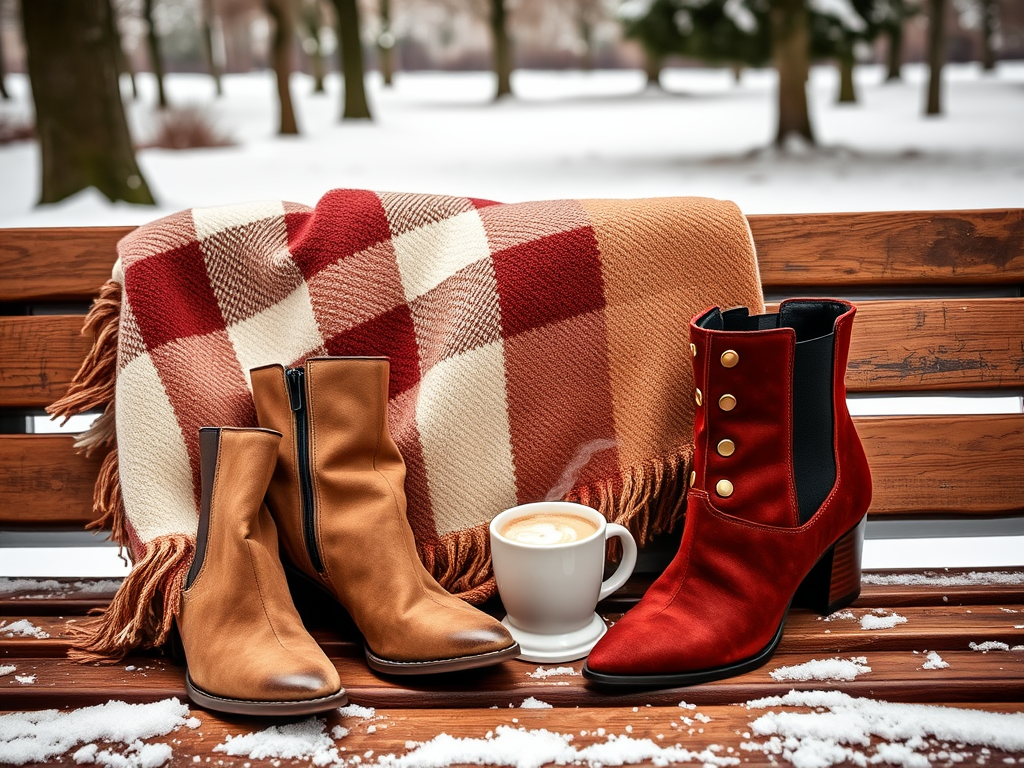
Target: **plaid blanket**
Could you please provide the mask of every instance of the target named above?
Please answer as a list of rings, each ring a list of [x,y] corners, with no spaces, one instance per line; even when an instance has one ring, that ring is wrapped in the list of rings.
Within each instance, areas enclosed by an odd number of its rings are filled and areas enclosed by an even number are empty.
[[[641,542],[681,520],[692,444],[692,380],[686,328],[691,315],[711,304],[762,306],[753,244],[746,221],[734,204],[706,199],[572,200],[503,204],[469,198],[335,189],[314,208],[279,202],[188,210],[137,229],[118,244],[119,260],[87,324],[98,342],[67,396],[50,408],[62,416],[102,404],[108,411],[82,443],[88,450],[110,446],[96,489],[97,522],[112,527],[115,540],[130,547],[136,565],[106,615],[81,644],[83,658],[117,657],[133,646],[163,642],[192,553],[200,488],[198,428],[205,425],[253,425],[257,421],[246,372],[265,363],[299,364],[310,355],[387,355],[391,361],[389,424],[407,464],[409,517],[424,563],[445,588],[475,603],[494,594],[487,543],[487,524],[495,514],[512,505],[548,498],[582,501],[630,528]]]

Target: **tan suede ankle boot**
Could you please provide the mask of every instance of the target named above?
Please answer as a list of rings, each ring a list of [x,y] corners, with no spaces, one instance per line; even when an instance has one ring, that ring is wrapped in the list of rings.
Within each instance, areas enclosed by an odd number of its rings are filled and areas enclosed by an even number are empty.
[[[518,655],[519,647],[501,623],[445,591],[428,573],[417,556],[414,538],[406,516],[405,464],[386,426],[389,363],[386,358],[317,358],[307,360],[304,368],[287,369],[277,364],[251,370],[250,375],[260,425],[283,433],[278,461],[266,498],[281,532],[282,548],[292,566],[329,593],[348,611],[366,639],[366,658],[372,669],[392,674],[422,674],[486,666]]]
[[[190,699],[209,710],[250,715],[298,715],[326,710],[348,703],[335,666],[306,631],[292,601],[279,555],[276,526],[263,500],[276,461],[281,435],[267,429],[207,428],[200,429],[202,497],[195,559],[188,573],[176,621],[187,663],[186,684]]]

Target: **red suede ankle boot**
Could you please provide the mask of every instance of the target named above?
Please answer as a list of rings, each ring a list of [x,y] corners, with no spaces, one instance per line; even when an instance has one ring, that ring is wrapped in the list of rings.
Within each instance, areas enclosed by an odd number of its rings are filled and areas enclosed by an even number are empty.
[[[587,680],[606,686],[684,686],[736,675],[762,665],[771,657],[781,638],[784,620],[791,603],[826,615],[851,603],[860,591],[860,556],[865,514],[871,499],[870,470],[846,405],[845,374],[855,307],[840,300],[800,300],[783,301],[777,314],[750,316],[744,307],[723,312],[717,307],[694,317],[690,325],[695,381],[695,456],[687,502],[687,514],[679,553],[640,602],[612,627],[592,651],[582,671]]]

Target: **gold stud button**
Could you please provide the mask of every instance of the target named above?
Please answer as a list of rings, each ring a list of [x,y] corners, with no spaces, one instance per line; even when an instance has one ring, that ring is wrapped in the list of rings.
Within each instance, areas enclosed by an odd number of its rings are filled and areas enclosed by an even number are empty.
[[[695,391],[695,401],[698,406],[702,405],[702,401],[703,399],[701,390],[698,387]]]
[[[689,347],[690,347],[691,356],[695,358],[697,355],[697,351],[696,346],[694,343],[690,343]]]
[[[735,443],[729,439],[722,439],[717,446],[717,452],[724,457],[729,457],[735,452]]]
[[[739,363],[739,356],[737,352],[733,350],[727,350],[722,353],[720,360],[723,367],[728,368],[733,368]]]
[[[723,498],[726,498],[732,495],[734,488],[733,484],[728,479],[721,479],[716,485],[716,491],[719,496]]]
[[[695,471],[691,471],[689,478],[689,484],[691,488],[694,487],[696,480],[696,473]]]
[[[718,401],[721,410],[726,411],[731,411],[736,407],[737,401],[733,395],[729,394],[723,394]]]

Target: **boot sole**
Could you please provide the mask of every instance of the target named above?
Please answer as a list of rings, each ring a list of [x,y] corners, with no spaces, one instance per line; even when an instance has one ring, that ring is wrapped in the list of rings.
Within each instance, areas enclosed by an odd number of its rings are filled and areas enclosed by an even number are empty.
[[[517,643],[507,648],[486,653],[448,659],[403,662],[384,659],[373,654],[369,647],[365,647],[365,656],[369,667],[375,671],[390,675],[415,675],[462,671],[493,665],[520,656],[521,650]]]
[[[783,620],[772,639],[765,648],[749,658],[728,665],[689,672],[654,675],[621,675],[596,672],[590,669],[585,661],[582,670],[583,677],[599,686],[605,687],[634,688],[661,688],[684,687],[731,677],[753,670],[765,664],[773,655],[782,637],[785,620]]]
[[[270,701],[234,699],[217,696],[206,692],[195,686],[186,672],[186,688],[190,701],[206,709],[225,713],[246,715],[269,716],[279,715],[283,716],[312,714],[347,705],[348,701],[347,693],[344,689],[330,696],[296,701]]]
[[[496,651],[468,656],[444,659],[417,661],[396,661],[383,658],[373,653],[368,645],[364,645],[365,658],[369,667],[375,671],[391,675],[416,675],[435,674],[473,669],[494,665],[506,660],[518,657],[521,652],[519,645],[515,643],[510,647]],[[289,563],[285,563],[285,570],[288,577],[293,577],[300,582],[311,586],[347,613],[347,610],[328,589]]]

